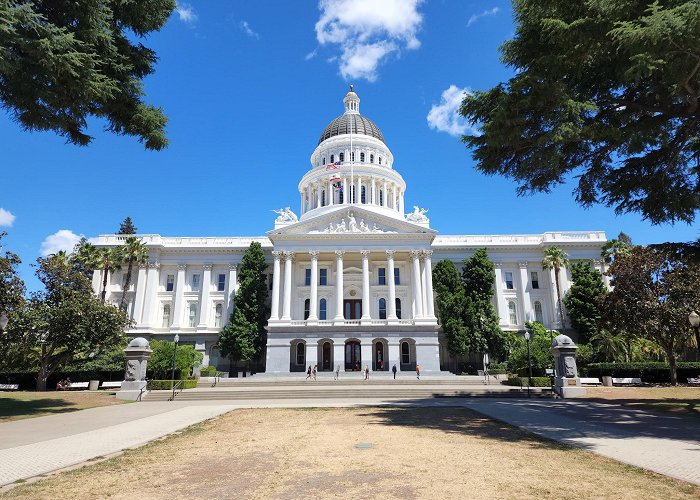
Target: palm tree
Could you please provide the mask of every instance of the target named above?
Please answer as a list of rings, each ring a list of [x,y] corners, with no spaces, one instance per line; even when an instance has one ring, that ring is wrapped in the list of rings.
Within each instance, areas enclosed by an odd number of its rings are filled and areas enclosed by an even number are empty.
[[[87,241],[84,237],[76,246],[74,251],[71,256],[71,260],[81,267],[85,272],[88,277],[92,277],[92,272],[100,268],[101,262],[101,258],[100,249]]]
[[[609,330],[605,329],[600,329],[590,338],[591,345],[597,346],[598,350],[602,353],[606,361],[612,361],[614,362],[620,359],[620,354],[624,354],[628,362],[630,359],[629,352],[627,352],[625,341],[621,334],[616,334]]]
[[[607,241],[603,246],[601,250],[601,256],[606,264],[610,265],[617,256],[623,256],[629,254],[633,246],[631,238],[623,232],[620,232],[618,237]]]
[[[545,250],[542,265],[543,270],[554,270],[558,305],[561,322],[561,326],[562,330],[565,329],[565,325],[559,280],[559,276],[560,270],[569,264],[568,256],[563,250],[557,247],[550,247]]]
[[[122,248],[122,261],[128,265],[120,304],[120,308],[124,310],[126,309],[126,298],[127,292],[131,284],[132,272],[134,264],[140,265],[145,264],[148,260],[148,250],[143,242],[137,237],[130,236],[126,238],[124,246]]]
[[[102,283],[101,302],[104,303],[106,299],[106,290],[108,273],[113,272],[121,268],[122,257],[121,256],[122,251],[121,247],[104,247],[99,248],[100,264],[100,268],[102,272]]]

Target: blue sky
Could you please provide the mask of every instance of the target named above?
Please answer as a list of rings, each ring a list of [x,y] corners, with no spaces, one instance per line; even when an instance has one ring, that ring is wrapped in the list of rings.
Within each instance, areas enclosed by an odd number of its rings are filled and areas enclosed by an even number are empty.
[[[0,230],[9,231],[5,247],[23,257],[21,273],[31,290],[37,287],[31,265],[40,254],[69,246],[77,235],[93,236],[116,231],[123,217],[131,215],[140,232],[176,236],[259,236],[272,228],[276,208],[290,206],[298,213],[297,183],[310,166],[309,158],[325,125],[342,112],[342,98],[352,82],[361,99],[361,111],[381,128],[399,171],[407,182],[406,206],[428,207],[432,226],[442,234],[529,233],[564,230],[605,230],[610,238],[625,230],[638,243],[691,240],[700,236],[698,229],[684,224],[652,226],[635,214],[617,217],[611,209],[599,206],[586,210],[575,204],[568,184],[551,193],[522,198],[515,195],[515,183],[499,177],[486,177],[474,171],[471,156],[457,137],[467,126],[455,118],[454,108],[463,89],[485,89],[507,79],[511,71],[500,63],[497,47],[514,33],[510,3],[505,1],[338,0],[291,2],[260,0],[255,2],[195,1],[180,4],[164,29],[143,41],[160,56],[155,73],[145,80],[147,101],[163,108],[170,121],[166,127],[171,147],[161,152],[146,151],[134,138],[106,134],[99,119],[91,121],[88,132],[95,138],[89,147],[71,146],[52,133],[23,133],[7,114],[0,114]]]

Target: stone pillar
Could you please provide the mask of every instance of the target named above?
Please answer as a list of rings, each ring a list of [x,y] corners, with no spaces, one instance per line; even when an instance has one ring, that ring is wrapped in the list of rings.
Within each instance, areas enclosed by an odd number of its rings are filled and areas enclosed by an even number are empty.
[[[339,366],[341,371],[344,371],[345,367],[345,357],[344,342],[340,339],[335,339],[333,342],[333,359],[334,369]]]
[[[427,315],[427,307],[426,298],[427,294],[426,291],[427,287],[426,276],[426,272],[424,262],[424,255],[422,250],[419,254],[420,281],[421,289],[421,294],[422,302],[421,300],[422,309],[425,315]]]
[[[432,268],[432,264],[431,259],[433,250],[423,251],[424,259],[424,265],[426,281],[426,303],[427,307],[426,312],[426,316],[430,318],[435,318],[434,309],[434,295],[433,291]]]
[[[554,391],[563,398],[581,397],[586,395],[586,389],[582,387],[577,373],[576,356],[577,347],[570,337],[560,334],[553,339],[550,351],[554,358],[555,375],[554,386]]]
[[[386,250],[387,258],[387,275],[386,277],[388,285],[388,292],[387,317],[388,320],[397,320],[396,309],[396,304],[395,273],[394,258],[395,250]]]
[[[504,325],[508,323],[506,315],[505,304],[503,293],[503,289],[502,264],[498,262],[494,262],[495,280],[496,311],[497,311],[499,318],[499,324]]]
[[[414,318],[423,318],[421,286],[421,280],[419,256],[419,251],[410,251],[410,257],[412,264],[412,285],[414,309]]]
[[[300,191],[300,213],[303,215],[305,212],[305,205],[304,194],[304,190]]]
[[[172,313],[173,319],[171,326],[172,329],[180,329],[183,312],[184,289],[186,285],[186,264],[179,264],[177,267],[177,272],[175,286],[175,299]]]
[[[317,193],[317,205],[316,209],[322,206],[322,188],[320,180],[316,185]]]
[[[229,273],[225,288],[225,300],[224,309],[227,316],[223,323],[226,324],[233,310],[235,297],[235,293],[237,292],[237,264],[229,264],[228,269],[229,269]]]
[[[336,258],[336,310],[335,321],[338,322],[343,323],[344,319],[343,302],[343,291],[344,287],[343,282],[343,256],[345,252],[341,250],[335,250]]]
[[[147,363],[150,358],[152,351],[147,340],[141,337],[137,337],[130,341],[128,345],[124,350],[126,360],[124,381],[122,383],[121,388],[117,393],[117,398],[123,400],[137,400],[141,394],[141,390],[147,385],[146,378]]]
[[[308,339],[306,345],[306,364],[313,366],[318,364],[318,339]]]
[[[371,339],[366,339],[362,338],[360,348],[361,349],[362,369],[366,366],[368,366],[370,371],[373,371],[373,356],[372,349],[373,347]]]
[[[383,183],[383,188],[382,201],[383,205],[381,206],[387,207],[388,205],[388,199],[387,186],[387,182],[385,179]]]
[[[524,325],[525,321],[534,320],[531,316],[531,308],[530,295],[527,289],[528,283],[528,262],[519,262],[519,280],[520,280],[518,292],[519,301],[521,304],[520,308],[522,312],[522,325]]]
[[[347,176],[343,176],[343,181],[342,179],[343,185],[343,204],[349,204],[350,202],[350,194],[348,190],[348,181]]]
[[[271,320],[275,321],[279,320],[280,287],[280,259],[284,252],[274,251],[272,253],[274,259],[273,264],[273,284],[271,302]]]
[[[361,178],[358,174],[356,184],[356,195],[355,193],[356,198],[355,199],[357,204],[361,204]]]
[[[160,266],[160,262],[149,262],[148,266],[147,285],[145,295],[145,301],[142,324],[144,328],[147,328],[157,324],[155,316],[156,312],[156,305],[158,286],[158,275]]]
[[[308,320],[314,322],[318,320],[318,296],[317,292],[318,282],[318,259],[319,251],[310,251],[309,253],[311,257],[311,271],[310,294],[310,310]]]
[[[400,191],[399,194],[399,211],[402,215],[405,213],[404,204],[404,195],[403,191]]]
[[[294,252],[285,252],[284,287],[283,313],[282,320],[291,321],[292,279],[292,269]]]
[[[610,278],[604,274],[606,272],[606,268],[605,261],[601,259],[595,259],[597,260],[593,260],[593,262],[594,268],[600,272],[602,276],[603,281],[607,288],[610,288],[610,284],[609,282]]]
[[[558,301],[557,293],[556,276],[554,269],[548,271],[550,278],[550,291],[553,315],[552,318],[552,324],[554,325],[554,329],[563,329],[564,325],[561,325],[560,315],[559,311],[560,305]],[[560,289],[562,293],[562,300],[564,290]]]
[[[388,339],[388,356],[389,370],[391,371],[393,366],[396,365],[397,371],[401,371],[400,356],[400,348],[398,339]]]
[[[376,185],[375,178],[371,177],[371,184],[370,193],[371,191],[370,202],[373,205],[377,204],[376,203]]]
[[[205,264],[203,267],[203,274],[199,302],[199,321],[198,328],[207,328],[209,320],[209,312],[210,308],[209,306],[211,283],[211,278],[212,264]]]
[[[367,250],[361,250],[362,262],[362,321],[367,323],[370,319],[370,291],[369,268],[369,256],[370,252]]]
[[[138,275],[136,283],[136,294],[133,313],[133,319],[138,327],[142,322],[142,317],[146,287],[147,269],[145,265],[140,265],[138,271]]]

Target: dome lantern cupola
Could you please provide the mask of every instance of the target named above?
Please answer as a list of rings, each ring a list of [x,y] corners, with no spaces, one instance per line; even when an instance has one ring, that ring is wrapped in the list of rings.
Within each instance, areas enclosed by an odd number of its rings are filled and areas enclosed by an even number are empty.
[[[346,95],[343,101],[345,108],[345,114],[359,114],[359,106],[360,100],[358,95],[354,91],[353,85],[350,85],[350,90]]]

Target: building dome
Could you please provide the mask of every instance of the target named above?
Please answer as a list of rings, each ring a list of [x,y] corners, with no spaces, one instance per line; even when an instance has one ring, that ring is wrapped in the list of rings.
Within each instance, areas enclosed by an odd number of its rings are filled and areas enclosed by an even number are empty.
[[[359,134],[373,137],[384,143],[384,138],[380,129],[369,119],[359,114],[359,106],[360,100],[351,84],[350,89],[343,100],[345,112],[329,123],[321,135],[318,142],[319,146],[325,140],[331,137],[347,134]]]

